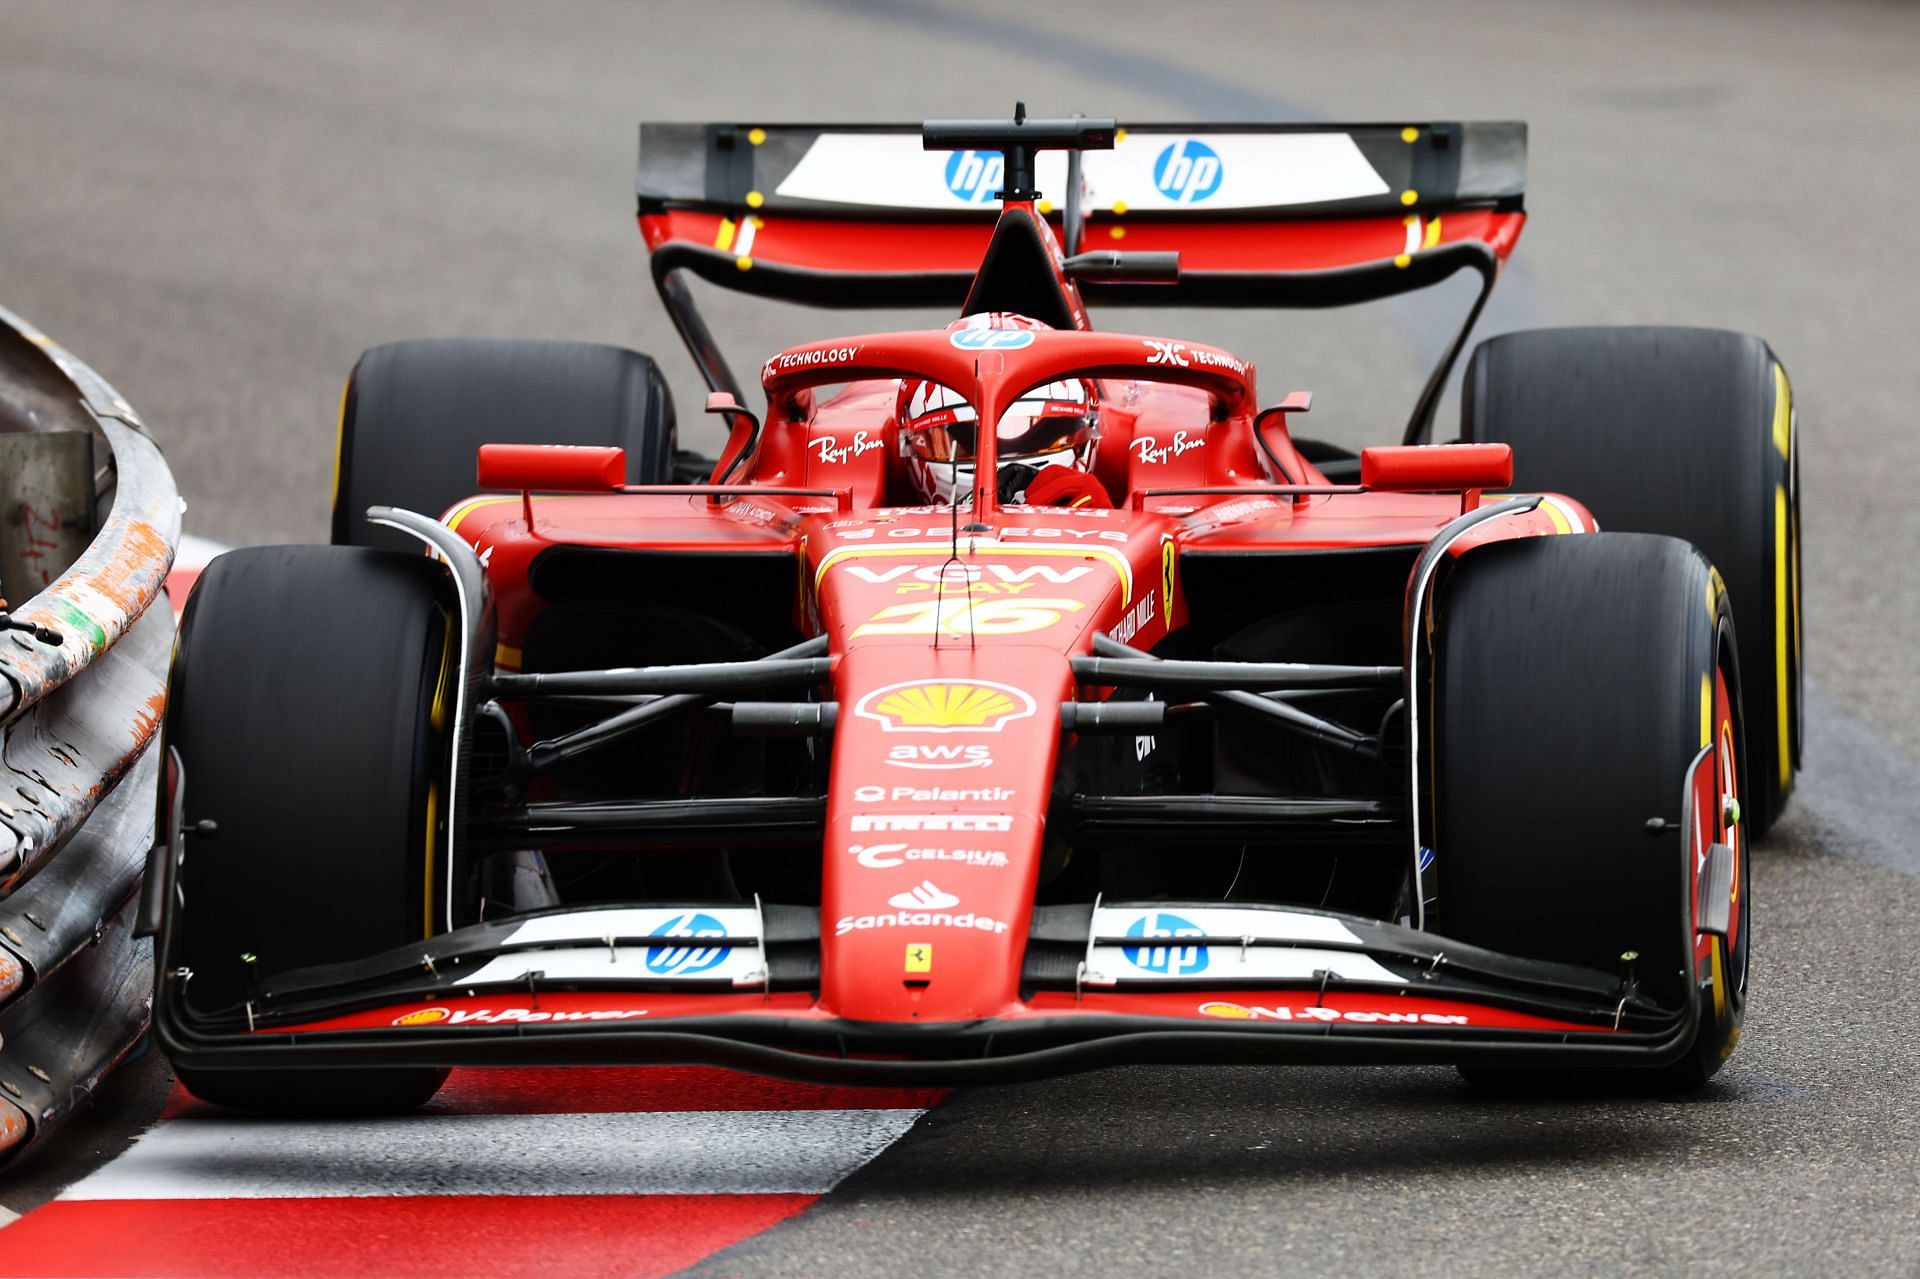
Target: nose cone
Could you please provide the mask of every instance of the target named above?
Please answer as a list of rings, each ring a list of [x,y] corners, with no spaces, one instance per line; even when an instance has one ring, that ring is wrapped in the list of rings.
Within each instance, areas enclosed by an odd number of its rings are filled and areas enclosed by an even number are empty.
[[[963,1021],[992,1016],[1016,1000],[1059,740],[1059,705],[1072,685],[1064,655],[1036,647],[938,649],[890,646],[848,651],[835,671],[842,712],[835,729],[823,876],[822,1001],[838,1016],[867,1021]]]

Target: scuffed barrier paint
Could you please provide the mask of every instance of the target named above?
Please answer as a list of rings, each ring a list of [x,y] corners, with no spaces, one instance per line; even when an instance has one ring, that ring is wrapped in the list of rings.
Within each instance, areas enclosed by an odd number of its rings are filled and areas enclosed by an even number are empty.
[[[179,497],[156,444],[142,432],[111,418],[99,422],[112,447],[119,477],[113,509],[88,550],[53,584],[14,611],[15,618],[59,630],[64,642],[54,647],[16,630],[0,641],[0,674],[11,687],[0,691],[0,724],[7,724],[97,660],[157,600],[172,564],[173,549],[180,536]]]
[[[113,505],[84,553],[45,589],[13,610],[14,618],[58,631],[63,642],[54,646],[17,631],[0,633],[0,977],[0,1163],[12,1158],[72,1111],[143,1035],[151,1015],[152,947],[131,930],[144,854],[153,837],[158,758],[148,751],[160,728],[175,620],[160,601],[180,538],[180,500],[160,451],[126,401],[92,370],[13,314],[0,307],[0,356],[12,349],[36,369],[35,352],[56,368],[112,454],[116,478]],[[6,328],[33,348],[20,348]]]
[[[57,858],[0,903],[0,972],[11,962],[20,979],[11,991],[0,977],[0,1013],[16,998],[25,998],[77,954],[99,941],[110,920],[138,891],[147,850],[153,845],[156,816],[154,800],[161,763],[157,751],[143,754],[125,780],[104,800]]]
[[[30,1147],[50,1128],[85,1106],[101,1080],[128,1055],[145,1029],[149,1018],[153,975],[152,942],[132,937],[131,924],[136,905],[131,903],[106,921],[99,942],[85,947],[32,994],[0,1012],[0,1099],[18,1106],[28,1116],[30,1132],[14,1151]]]
[[[95,662],[85,680],[57,688],[12,724],[0,749],[0,901],[73,837],[153,740],[164,708],[166,671],[174,632],[169,610],[162,608],[140,618],[123,639]]]
[[[12,1148],[24,1142],[30,1131],[28,1117],[22,1109],[5,1098],[0,1098],[0,1159],[4,1157]]]

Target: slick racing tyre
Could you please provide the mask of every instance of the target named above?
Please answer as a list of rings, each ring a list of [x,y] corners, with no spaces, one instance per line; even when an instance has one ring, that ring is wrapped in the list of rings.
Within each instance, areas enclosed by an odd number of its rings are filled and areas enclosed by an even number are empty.
[[[397,531],[368,524],[364,514],[370,505],[389,505],[436,517],[476,490],[476,452],[483,443],[617,446],[626,449],[629,483],[671,483],[676,431],[672,396],[651,358],[627,349],[583,343],[516,340],[447,339],[396,342],[365,351],[351,374],[344,393],[338,439],[332,542],[417,552],[419,545]]]
[[[1718,330],[1648,327],[1597,327],[1520,332],[1493,338],[1476,349],[1463,386],[1463,435],[1467,440],[1504,441],[1514,446],[1515,491],[1564,493],[1589,507],[1602,529],[1667,534],[1694,543],[1723,574],[1738,626],[1747,715],[1747,748],[1753,782],[1746,817],[1757,840],[1783,812],[1800,762],[1802,705],[1797,434],[1789,384],[1783,366],[1760,339]]]
[[[444,886],[448,816],[440,802],[448,767],[446,730],[457,671],[457,627],[440,591],[444,571],[426,557],[357,548],[282,545],[233,551],[211,561],[186,606],[172,669],[165,739],[180,756],[186,824],[212,820],[215,834],[196,840],[179,873],[181,894],[167,963],[193,971],[185,995],[190,1008],[210,1013],[240,1006],[260,980],[293,968],[358,959],[419,940],[433,932]],[[181,1069],[181,1080],[198,1098],[218,1104],[286,1113],[377,1113],[409,1109],[429,1099],[447,1075],[442,1069]]]
[[[1699,552],[1676,539],[1642,534],[1604,533],[1502,542],[1469,551],[1441,586],[1436,605],[1433,680],[1433,905],[1428,924],[1441,935],[1501,952],[1630,976],[1663,1008],[1679,1010],[1696,1000],[1700,1028],[1683,1059],[1648,1071],[1469,1071],[1469,1078],[1510,1083],[1521,1077],[1551,1086],[1609,1083],[1677,1091],[1703,1085],[1735,1048],[1744,1007],[1749,947],[1748,822],[1742,819],[1745,778],[1738,656],[1728,594]],[[1726,932],[1702,931],[1697,895],[1705,890],[1716,843],[1731,849]]]

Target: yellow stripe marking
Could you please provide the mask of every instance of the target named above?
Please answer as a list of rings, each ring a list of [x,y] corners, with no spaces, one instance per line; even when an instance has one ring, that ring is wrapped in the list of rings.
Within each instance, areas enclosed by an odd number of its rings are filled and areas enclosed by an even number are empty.
[[[1430,219],[1426,225],[1424,241],[1424,247],[1431,248],[1439,245],[1442,228],[1442,220],[1437,216]]]
[[[427,834],[425,864],[425,888],[423,894],[424,936],[429,937],[433,936],[434,878],[435,857],[437,841],[437,823],[440,794],[440,785],[436,782],[429,787],[426,806],[426,822]]]
[[[1776,393],[1772,431],[1773,445],[1783,459],[1790,456],[1791,414],[1790,410],[1791,392],[1783,367],[1776,363],[1774,367]]]
[[[330,508],[336,508],[339,503],[341,478],[345,443],[345,418],[351,384],[351,377],[343,385],[337,419],[336,440]]]
[[[1701,709],[1700,713],[1701,725],[1700,745],[1704,748],[1713,742],[1713,687],[1711,678],[1703,673],[1701,680]]]
[[[969,554],[1012,556],[1057,557],[1101,560],[1114,570],[1120,582],[1123,605],[1131,601],[1131,565],[1125,557],[1108,547],[1078,546],[1036,546],[976,543],[969,547]],[[846,560],[908,556],[925,557],[930,553],[949,551],[948,542],[911,545],[840,547],[822,558],[815,573],[815,589],[819,588],[829,568]]]
[[[730,218],[723,218],[720,223],[714,243],[715,247],[724,251],[731,248],[737,229],[736,223]]]
[[[1798,549],[1792,545],[1789,505],[1785,485],[1776,485],[1774,505],[1774,611],[1777,745],[1779,784],[1783,787],[1791,781],[1792,761],[1789,651],[1789,632],[1798,641],[1799,613],[1797,563],[1791,562]],[[1791,387],[1782,365],[1774,363],[1775,392],[1771,442],[1782,459],[1792,464],[1792,420]]]
[[[1556,534],[1568,534],[1573,531],[1572,526],[1566,515],[1556,504],[1543,501],[1539,509],[1544,510],[1555,527]]]
[[[495,657],[496,664],[511,666],[517,668],[523,663],[523,649],[502,643],[497,643]]]
[[[443,518],[442,522],[451,530],[457,531],[462,521],[475,511],[486,506],[510,502],[517,503],[521,500],[516,494],[512,496],[495,496],[472,499],[456,508],[451,514]]]
[[[1776,485],[1774,497],[1774,621],[1776,692],[1777,747],[1780,785],[1784,787],[1791,781],[1791,760],[1788,647],[1788,543],[1788,502],[1784,485]]]
[[[1720,938],[1714,937],[1709,946],[1710,956],[1711,983],[1716,1021],[1723,1021],[1726,1015],[1727,993],[1726,981],[1721,958],[1721,949]]]

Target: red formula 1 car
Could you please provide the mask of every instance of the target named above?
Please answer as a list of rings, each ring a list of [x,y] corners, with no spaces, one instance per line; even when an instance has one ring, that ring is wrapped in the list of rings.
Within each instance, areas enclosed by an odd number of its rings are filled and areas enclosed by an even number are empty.
[[[1305,394],[1263,401],[1247,363],[1212,344],[1093,329],[1090,304],[1327,306],[1380,298],[1473,270],[1489,289],[1521,230],[1525,128],[1514,124],[1145,127],[1023,118],[903,127],[645,126],[638,208],[661,294],[707,379],[729,442],[713,462],[678,451],[669,394],[650,359],[618,348],[537,342],[402,342],[365,355],[344,400],[333,546],[250,548],[214,561],[187,609],[171,680],[169,838],[150,867],[146,923],[162,937],[155,1024],[191,1089],[214,1102],[295,1109],[415,1105],[457,1064],[691,1062],[834,1081],[994,1081],[1131,1061],[1442,1061],[1495,1077],[1568,1066],[1685,1087],[1711,1076],[1738,1041],[1749,957],[1749,847],[1786,803],[1800,747],[1795,427],[1785,372],[1759,340],[1701,329],[1563,329],[1485,341],[1467,364],[1461,443],[1425,443],[1467,320],[1397,443],[1352,454],[1304,436]],[[829,338],[767,359],[756,412],[694,309],[687,279],[832,307],[935,304],[962,318],[931,330]]]

